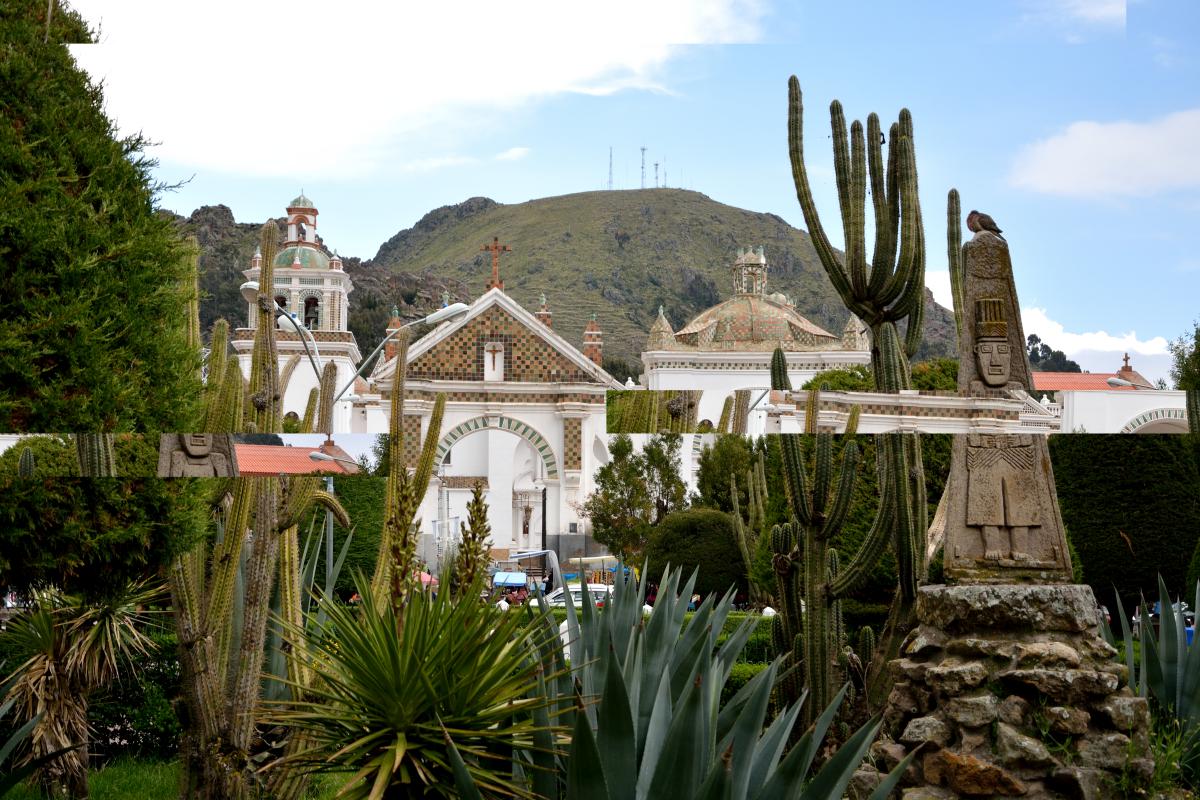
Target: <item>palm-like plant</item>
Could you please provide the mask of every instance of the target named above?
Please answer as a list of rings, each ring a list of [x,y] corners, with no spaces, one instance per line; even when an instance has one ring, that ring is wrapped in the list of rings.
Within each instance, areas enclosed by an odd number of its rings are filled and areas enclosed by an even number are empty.
[[[535,656],[546,632],[526,627],[522,616],[467,599],[455,599],[448,593],[411,592],[404,608],[404,624],[398,626],[393,602],[379,602],[363,583],[361,613],[325,599],[330,626],[327,636],[290,627],[285,636],[316,676],[300,698],[278,708],[271,720],[303,733],[308,746],[269,765],[268,770],[294,768],[312,772],[354,770],[338,797],[370,799],[415,796],[457,797],[455,774],[466,775],[485,797],[532,797],[531,792],[512,774],[512,750],[535,748],[535,740],[547,734],[550,725],[536,721],[534,712],[547,704],[537,691],[541,664]]]
[[[89,693],[113,681],[121,670],[150,652],[152,642],[144,630],[148,615],[142,610],[161,597],[162,587],[144,581],[133,583],[109,599],[98,603],[85,603],[81,598],[49,589],[35,593],[33,609],[14,620],[9,634],[17,652],[25,656],[8,687],[6,698],[14,703],[19,717],[38,720],[30,733],[30,750],[22,764],[40,763],[35,775],[46,794],[55,797],[87,798],[88,729],[87,714]]]

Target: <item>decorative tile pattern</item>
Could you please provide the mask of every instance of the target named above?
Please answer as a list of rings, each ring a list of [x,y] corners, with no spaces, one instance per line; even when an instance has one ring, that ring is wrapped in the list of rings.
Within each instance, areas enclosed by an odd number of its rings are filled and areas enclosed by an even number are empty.
[[[463,489],[472,491],[476,483],[480,483],[484,492],[489,490],[488,476],[447,476],[441,479],[443,488],[456,490]]]
[[[581,419],[573,417],[563,418],[564,450],[564,469],[569,470],[581,470],[582,436],[582,430]]]
[[[404,415],[402,425],[404,437],[404,456],[407,466],[415,466],[418,461],[422,444],[421,435],[421,423],[422,417],[418,415]]]
[[[483,380],[485,358],[484,345],[490,341],[504,344],[505,379],[511,382],[577,382],[596,383],[595,378],[582,370],[549,344],[499,307],[491,307],[409,365],[408,376],[415,380]]]
[[[579,403],[602,405],[605,403],[605,391],[601,390],[595,393],[571,392],[549,392],[527,393],[474,391],[452,391],[444,392],[447,403],[464,402],[512,403],[519,404]],[[406,393],[406,398],[433,401],[438,393],[414,390],[409,388]]]

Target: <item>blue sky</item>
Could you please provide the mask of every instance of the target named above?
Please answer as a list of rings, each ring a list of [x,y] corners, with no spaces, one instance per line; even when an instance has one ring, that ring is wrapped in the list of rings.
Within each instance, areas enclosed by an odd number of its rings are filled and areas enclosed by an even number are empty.
[[[965,209],[978,208],[995,216],[1012,248],[1026,328],[1094,371],[1115,371],[1127,349],[1134,367],[1153,379],[1168,373],[1167,345],[1200,318],[1200,256],[1192,238],[1200,193],[1200,6],[1190,0],[1011,0],[1004,2],[833,3],[750,0],[476,3],[385,10],[367,0],[338,3],[300,2],[277,7],[212,0],[205,8],[131,0],[80,0],[74,6],[101,28],[101,45],[74,48],[82,64],[105,83],[109,111],[123,131],[141,130],[158,142],[159,179],[188,184],[162,198],[162,205],[185,215],[200,205],[225,203],[246,223],[277,215],[301,187],[318,204],[324,241],[345,255],[373,256],[379,244],[435,207],[482,195],[507,203],[605,187],[611,145],[615,188],[638,188],[640,146],[647,147],[648,186],[657,160],[668,184],[700,191],[723,203],[773,213],[804,228],[791,180],[786,147],[786,80],[796,73],[805,93],[806,158],[826,229],[835,242],[840,238],[828,127],[828,102],[837,97],[851,119],[876,111],[886,123],[905,105],[913,112],[931,288],[945,299],[945,194],[957,186]]]

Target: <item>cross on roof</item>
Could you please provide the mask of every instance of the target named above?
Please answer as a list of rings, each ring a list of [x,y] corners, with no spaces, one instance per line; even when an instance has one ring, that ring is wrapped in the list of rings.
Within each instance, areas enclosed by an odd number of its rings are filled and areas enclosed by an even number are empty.
[[[1130,365],[1130,359],[1128,353],[1126,352],[1123,357],[1124,367],[1126,369],[1128,369]]]
[[[501,252],[511,252],[511,248],[507,244],[501,245],[498,241],[498,237],[493,237],[493,242],[490,244],[486,244],[481,248],[481,252],[491,252],[492,260],[492,281],[488,288],[498,288],[503,289],[503,283],[499,277],[499,256]]]

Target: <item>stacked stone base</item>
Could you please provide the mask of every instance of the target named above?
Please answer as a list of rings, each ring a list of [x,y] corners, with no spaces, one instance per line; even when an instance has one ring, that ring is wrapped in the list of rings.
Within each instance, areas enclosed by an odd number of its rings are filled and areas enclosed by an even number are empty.
[[[968,797],[1066,798],[1083,800],[1123,797],[1122,786],[1144,784],[1154,770],[1148,751],[1149,706],[1127,687],[1127,667],[1114,659],[1116,652],[1100,635],[1097,605],[1089,586],[972,585],[922,587],[916,608],[920,625],[903,644],[900,657],[889,665],[894,683],[884,715],[884,739],[872,748],[880,768],[890,770],[907,754],[921,747],[902,784],[904,800]]]

